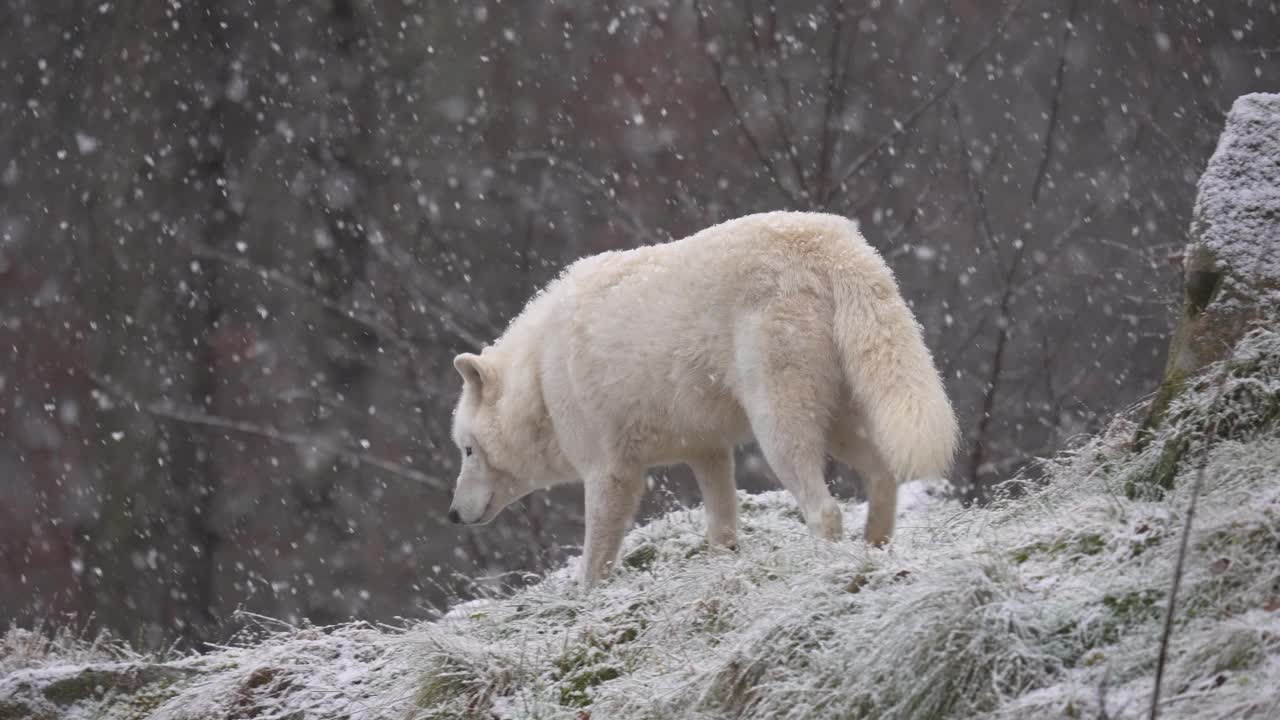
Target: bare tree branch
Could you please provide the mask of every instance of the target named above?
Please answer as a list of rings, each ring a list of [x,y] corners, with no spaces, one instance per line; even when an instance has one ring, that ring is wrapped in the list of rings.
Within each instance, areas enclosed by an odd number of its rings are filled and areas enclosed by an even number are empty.
[[[1045,146],[1033,184],[1032,195],[1032,204],[1038,203],[1043,182],[1046,176],[1052,155],[1052,146],[1057,125],[1064,82],[1068,44],[1073,30],[1079,4],[1079,0],[1073,0],[1064,24],[1059,57],[1055,74],[1054,86],[1045,138]]]
[[[772,157],[765,150],[760,140],[748,125],[745,112],[740,106],[728,85],[723,65],[714,52],[708,47],[709,37],[702,2],[696,1],[694,7],[698,31],[699,41],[711,66],[721,94],[730,107],[739,130],[757,158],[767,170],[774,185],[787,201],[794,204],[798,202],[797,192],[789,188]],[[803,188],[799,194],[803,196]]]
[[[775,65],[780,68],[784,63],[782,45],[779,40],[780,36],[779,27],[778,4],[777,0],[772,0],[767,3],[769,15],[768,38],[773,50]],[[790,108],[793,104],[791,86],[786,76],[780,73],[775,77],[782,92],[782,100],[785,106]]]
[[[169,420],[250,435],[293,446],[326,450],[355,463],[362,463],[379,469],[390,475],[415,482],[439,490],[447,490],[448,486],[437,478],[365,451],[337,444],[325,438],[309,434],[285,431],[269,426],[210,414],[188,408],[182,408],[171,402],[163,401],[148,402],[137,399],[134,395],[108,378],[94,373],[88,373],[89,377],[107,394],[127,404],[134,410]]]
[[[1014,255],[1002,276],[1002,288],[996,319],[997,335],[990,368],[986,382],[968,467],[968,485],[964,493],[970,500],[977,499],[978,477],[986,455],[986,440],[1002,378],[1004,362],[1012,323],[1011,303],[1016,287],[1015,280],[1027,246],[1025,242],[1017,242]],[[980,235],[984,240],[998,269],[1000,264],[994,230],[990,217],[982,180],[975,175],[972,156],[960,122],[958,107],[953,103],[951,107],[960,136],[968,185],[974,196],[977,209],[976,218]]]
[[[634,211],[623,203],[618,202],[615,191],[601,178],[593,174],[579,164],[557,155],[543,151],[521,151],[510,154],[510,159],[516,162],[533,159],[544,160],[551,168],[563,168],[581,180],[585,180],[588,187],[594,190],[602,197],[623,213],[627,222],[628,228],[637,244],[649,244],[659,237],[651,231]]]
[[[775,37],[771,39],[775,48],[774,72],[769,72],[769,67],[754,19],[754,8],[752,0],[744,0],[744,9],[749,26],[755,62],[765,82],[762,91],[777,133],[792,167],[800,196],[809,202],[813,196],[797,146],[798,140],[797,135],[785,109],[791,106],[785,97],[780,100],[770,88],[770,78],[776,78],[780,87],[784,89],[784,95],[790,95],[785,90],[787,83],[781,69],[783,64],[777,51],[778,45]],[[776,23],[776,3],[771,3],[770,8],[772,21]]]
[[[975,65],[999,40],[1017,11],[1025,4],[1025,0],[1013,0],[985,41],[965,59],[956,73],[945,83],[935,83],[935,90],[903,118],[894,120],[894,127],[848,164],[828,190],[830,197],[824,199],[824,205],[829,205],[844,184],[910,128],[931,108],[946,97],[964,80]]]
[[[257,275],[261,280],[273,282],[298,292],[308,299],[353,321],[383,340],[394,344],[411,343],[412,339],[404,336],[399,330],[382,323],[374,314],[361,311],[317,293],[314,289],[285,272],[257,264],[246,258],[197,243],[192,245],[192,252],[197,257],[216,260],[233,268]],[[484,346],[485,342],[453,319],[452,310],[435,301],[424,299],[425,304],[432,307],[442,325],[459,339],[477,348]]]
[[[831,155],[834,132],[834,119],[837,112],[842,112],[844,104],[843,99],[847,94],[845,86],[844,64],[840,58],[846,18],[845,0],[832,0],[828,11],[833,17],[832,37],[828,52],[824,105],[819,152],[817,178],[819,196],[825,198],[829,196],[830,186]]]

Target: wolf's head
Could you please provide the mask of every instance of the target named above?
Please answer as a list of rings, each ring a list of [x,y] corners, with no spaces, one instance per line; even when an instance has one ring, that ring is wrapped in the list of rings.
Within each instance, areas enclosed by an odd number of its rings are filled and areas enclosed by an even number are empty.
[[[520,387],[504,387],[506,371],[503,363],[493,355],[464,353],[454,358],[454,367],[463,378],[463,389],[453,416],[453,439],[462,454],[460,471],[449,512],[451,522],[465,524],[487,524],[506,506],[540,487],[534,479],[539,472],[535,444],[529,436],[539,419],[528,415],[537,413],[537,408],[526,408],[530,400]]]

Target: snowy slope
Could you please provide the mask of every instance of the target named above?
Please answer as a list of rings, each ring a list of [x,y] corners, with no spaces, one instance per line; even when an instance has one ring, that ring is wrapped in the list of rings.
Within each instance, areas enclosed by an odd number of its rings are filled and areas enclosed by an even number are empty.
[[[1170,409],[1166,428],[1139,451],[1132,444],[1134,425],[1126,418],[1045,465],[1045,480],[1035,485],[1010,482],[1008,497],[983,509],[967,509],[919,484],[904,487],[898,536],[888,550],[871,549],[855,539],[829,545],[810,538],[788,494],[743,495],[742,534],[737,552],[706,548],[701,510],[674,512],[628,534],[622,572],[588,595],[571,584],[572,565],[512,597],[464,604],[439,621],[396,630],[356,624],[327,628],[270,628],[262,636],[203,656],[162,663],[11,631],[0,646],[0,720],[15,718],[785,718],[1145,718],[1166,599],[1189,487],[1208,437],[1207,471],[1176,620],[1160,716],[1170,718],[1280,717],[1280,332],[1259,330],[1240,344],[1219,407],[1207,382],[1193,387]],[[860,529],[865,507],[845,505],[847,527]]]

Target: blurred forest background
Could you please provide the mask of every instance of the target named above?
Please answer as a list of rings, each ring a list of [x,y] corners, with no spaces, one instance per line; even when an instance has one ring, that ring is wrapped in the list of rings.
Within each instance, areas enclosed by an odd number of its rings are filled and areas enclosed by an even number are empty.
[[[946,0],[448,2],[439,0],[0,0],[0,623],[58,621],[70,613],[147,646],[223,639],[236,609],[316,623],[420,615],[449,596],[515,583],[579,550],[580,490],[534,495],[483,529],[457,529],[443,519],[459,458],[447,435],[459,381],[449,360],[494,338],[535,289],[580,255],[676,238],[727,218],[765,209],[818,209],[853,216],[893,266],[924,327],[962,418],[967,442],[954,479],[969,499],[1153,388],[1161,368],[1195,183],[1237,94],[1280,88],[1280,5],[1276,1]],[[691,478],[678,468],[656,477],[647,510],[698,502]],[[773,486],[749,447],[739,465],[744,488]],[[858,480],[832,471],[841,496],[857,495]]]

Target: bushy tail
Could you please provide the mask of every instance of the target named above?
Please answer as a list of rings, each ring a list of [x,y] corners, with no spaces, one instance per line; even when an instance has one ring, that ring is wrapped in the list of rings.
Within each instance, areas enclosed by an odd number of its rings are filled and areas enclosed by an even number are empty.
[[[920,326],[900,295],[889,268],[875,251],[859,242],[851,267],[835,268],[833,277],[836,303],[834,335],[853,398],[859,406],[870,439],[899,483],[919,478],[943,478],[950,471],[958,443],[958,429],[956,417],[930,353],[923,340]]]

